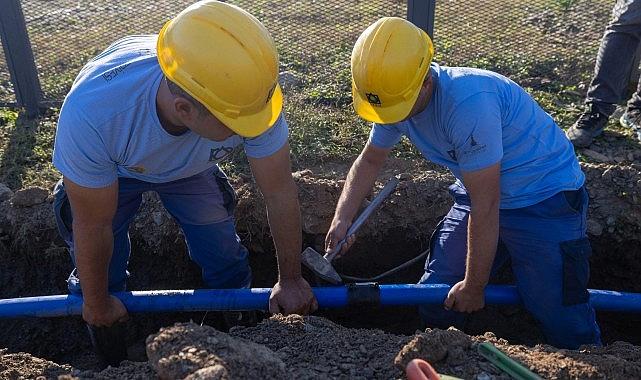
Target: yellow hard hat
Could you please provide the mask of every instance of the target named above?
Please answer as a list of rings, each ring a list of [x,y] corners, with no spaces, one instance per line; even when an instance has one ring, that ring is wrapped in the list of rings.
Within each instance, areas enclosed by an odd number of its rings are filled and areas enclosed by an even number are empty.
[[[396,123],[407,117],[417,98],[433,57],[434,49],[430,38],[425,32],[408,21],[397,17],[386,17],[380,19],[365,30],[358,39],[352,52],[351,60],[353,104],[356,111],[363,119],[382,124]]]
[[[158,37],[157,52],[161,69],[167,78],[175,83],[201,103],[218,119],[237,134],[246,137],[257,137],[275,123],[282,109],[283,99],[281,90],[278,84],[278,56],[274,42],[267,30],[257,19],[239,7],[218,1],[206,0],[194,3],[164,25]]]

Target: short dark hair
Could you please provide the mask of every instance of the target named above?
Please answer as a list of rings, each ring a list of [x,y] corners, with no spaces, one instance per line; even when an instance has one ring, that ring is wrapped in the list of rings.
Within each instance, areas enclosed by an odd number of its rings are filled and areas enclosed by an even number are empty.
[[[189,94],[177,84],[165,77],[170,93],[176,96],[182,97],[182,98],[186,99],[196,107],[201,115],[211,115],[211,112],[201,103]]]

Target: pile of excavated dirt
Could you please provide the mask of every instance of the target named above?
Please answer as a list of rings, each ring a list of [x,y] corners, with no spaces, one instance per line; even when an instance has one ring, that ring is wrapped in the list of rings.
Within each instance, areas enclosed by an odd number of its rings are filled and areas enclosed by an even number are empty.
[[[148,362],[125,362],[118,368],[108,368],[100,372],[81,371],[36,358],[28,354],[9,354],[0,350],[0,375],[3,379],[40,378],[69,380],[92,379],[257,379],[385,379],[404,378],[404,368],[412,359],[421,358],[431,363],[439,373],[467,379],[506,379],[511,378],[476,352],[479,343],[488,341],[544,379],[629,379],[641,377],[641,347],[619,342],[601,348],[584,346],[579,350],[560,350],[547,346],[528,347],[510,344],[490,333],[480,336],[469,336],[453,328],[448,330],[430,329],[408,336],[389,334],[379,330],[355,329],[346,328],[320,317],[283,316],[276,315],[254,327],[236,327],[228,334],[206,326],[189,323],[177,324],[147,338]]]
[[[59,365],[53,362],[35,357],[27,353],[8,353],[6,349],[0,349],[0,379],[9,379],[13,380],[24,379],[34,379],[42,376],[46,378],[56,378],[61,375],[69,373],[72,368],[68,365]]]
[[[405,336],[390,334],[374,329],[354,329],[346,328],[320,317],[302,317],[293,315],[288,317],[275,316],[253,328],[236,328],[231,331],[231,335],[247,339],[264,345],[276,352],[286,365],[293,378],[321,379],[326,378],[371,378],[386,379],[398,377],[401,373],[393,364],[394,357],[409,339]]]
[[[284,363],[274,352],[263,345],[236,339],[227,334],[208,326],[201,326],[191,323],[186,323],[163,329],[157,334],[150,336],[147,340],[147,353],[150,363],[160,377],[164,379],[172,379],[185,378],[193,379],[200,378],[245,378],[249,379],[262,378],[283,378],[287,376],[287,370]]]

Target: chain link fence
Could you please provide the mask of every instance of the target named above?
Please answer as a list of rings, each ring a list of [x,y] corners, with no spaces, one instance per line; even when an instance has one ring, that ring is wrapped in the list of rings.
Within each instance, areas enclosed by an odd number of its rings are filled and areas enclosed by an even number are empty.
[[[5,56],[4,51],[0,49],[0,103],[11,103],[15,102],[15,98],[13,86],[10,78],[9,71],[7,65]]]
[[[536,89],[558,90],[568,87],[584,91],[592,76],[596,55],[603,31],[609,20],[614,0],[517,0],[505,1],[465,0],[440,0],[436,2],[435,37],[437,60],[451,66],[468,66],[485,68],[505,74],[522,85]]]
[[[145,3],[129,0],[116,2],[103,0],[84,1],[80,0],[23,0],[22,7],[36,62],[45,101],[59,101],[63,99],[74,78],[84,63],[119,38],[132,34],[156,34],[164,23],[194,1],[158,1]],[[324,66],[330,56],[332,61],[341,62],[348,61],[350,46],[367,25],[380,17],[388,15],[406,17],[406,0],[344,1],[340,0],[318,1],[265,0],[259,1],[237,0],[229,2],[244,8],[262,21],[274,36],[281,55],[282,71],[294,66],[301,71],[327,72]],[[11,92],[6,64],[2,59],[0,83],[1,101],[10,101]]]
[[[528,87],[554,91],[567,87],[581,92],[591,76],[598,45],[614,2],[605,0],[438,0],[436,4],[435,28],[436,60],[445,65],[482,67],[501,72]],[[230,2],[241,6],[262,21],[274,36],[281,55],[281,71],[288,72],[283,79],[293,84],[289,95],[303,97],[306,101],[346,109],[351,101],[350,88],[349,57],[354,41],[365,27],[382,16],[407,16],[407,0],[235,0]],[[117,39],[127,35],[157,33],[165,21],[194,1],[168,1],[142,2],[127,0],[117,2],[102,0],[22,0],[22,6],[45,101],[61,102],[79,70],[85,62]],[[0,102],[15,101],[3,53],[0,51]]]

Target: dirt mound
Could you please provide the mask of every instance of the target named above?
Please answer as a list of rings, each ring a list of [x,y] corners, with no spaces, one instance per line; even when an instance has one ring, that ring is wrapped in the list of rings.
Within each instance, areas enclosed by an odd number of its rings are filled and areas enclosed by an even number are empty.
[[[244,338],[265,345],[275,352],[285,362],[292,378],[301,379],[349,378],[354,379],[374,378],[387,379],[400,377],[401,372],[393,366],[394,357],[400,348],[408,341],[408,337],[384,333],[379,330],[345,328],[326,319],[318,317],[285,316],[277,315],[252,328],[236,328],[229,333],[233,336]]]
[[[402,349],[393,362],[400,368],[404,369],[411,360],[418,358],[424,359],[431,363],[439,362],[446,359],[448,365],[454,366],[462,364],[466,359],[464,352],[469,349],[472,343],[470,337],[455,328],[452,327],[447,330],[429,329],[424,333],[416,334],[412,340],[405,346]]]
[[[109,367],[99,372],[96,372],[89,370],[82,371],[75,369],[70,373],[58,377],[58,380],[111,380],[115,379],[124,380],[152,380],[159,379],[151,365],[146,362],[137,362],[125,361],[118,367]]]
[[[506,379],[510,378],[478,353],[477,348],[479,343],[489,342],[543,378],[550,379],[627,379],[641,378],[641,347],[622,342],[616,342],[605,347],[585,346],[578,350],[564,350],[545,345],[530,347],[519,345],[511,345],[505,340],[496,338],[491,332],[481,336],[470,337],[452,327],[446,331],[435,329],[428,329],[423,333],[416,334],[412,340],[401,350],[395,360],[396,365],[403,369],[413,358],[420,358],[429,361],[438,372],[467,379],[472,378],[485,378]]]
[[[208,326],[200,326],[193,323],[186,323],[163,329],[157,334],[147,338],[147,352],[150,363],[161,379],[176,379],[183,378],[191,380],[207,378],[211,379],[266,378],[284,378],[286,374],[285,364],[269,349],[262,345],[231,337]]]
[[[441,373],[468,379],[487,379],[506,380],[510,377],[477,353],[478,343],[489,342],[543,378],[552,379],[622,379],[641,378],[641,347],[619,342],[603,347],[586,346],[578,350],[560,350],[543,344],[532,347],[513,345],[491,333],[472,337],[452,328],[448,330],[431,329],[409,336],[388,334],[378,330],[354,329],[346,328],[321,317],[282,316],[276,315],[254,327],[237,327],[227,334],[206,326],[201,326],[191,323],[165,328],[147,339],[149,362],[125,362],[118,368],[109,367],[101,372],[82,371],[34,357],[28,354],[10,354],[0,350],[0,379],[14,379],[43,377],[49,379],[73,380],[94,379],[121,379],[136,380],[160,378],[183,379],[283,379],[287,378],[304,379],[380,379],[403,378],[403,368],[413,357],[427,360]]]
[[[7,353],[7,349],[0,349],[0,379],[12,380],[33,379],[40,377],[49,378],[56,378],[60,375],[70,372],[72,368],[68,365],[60,365],[53,362],[38,358],[26,353]]]
[[[533,348],[517,345],[509,345],[507,341],[498,339],[489,333],[481,339],[487,339],[505,352],[545,378],[552,379],[636,379],[641,378],[641,347],[624,342],[616,342],[604,347],[585,346],[578,350],[564,350],[545,345],[538,345]]]

